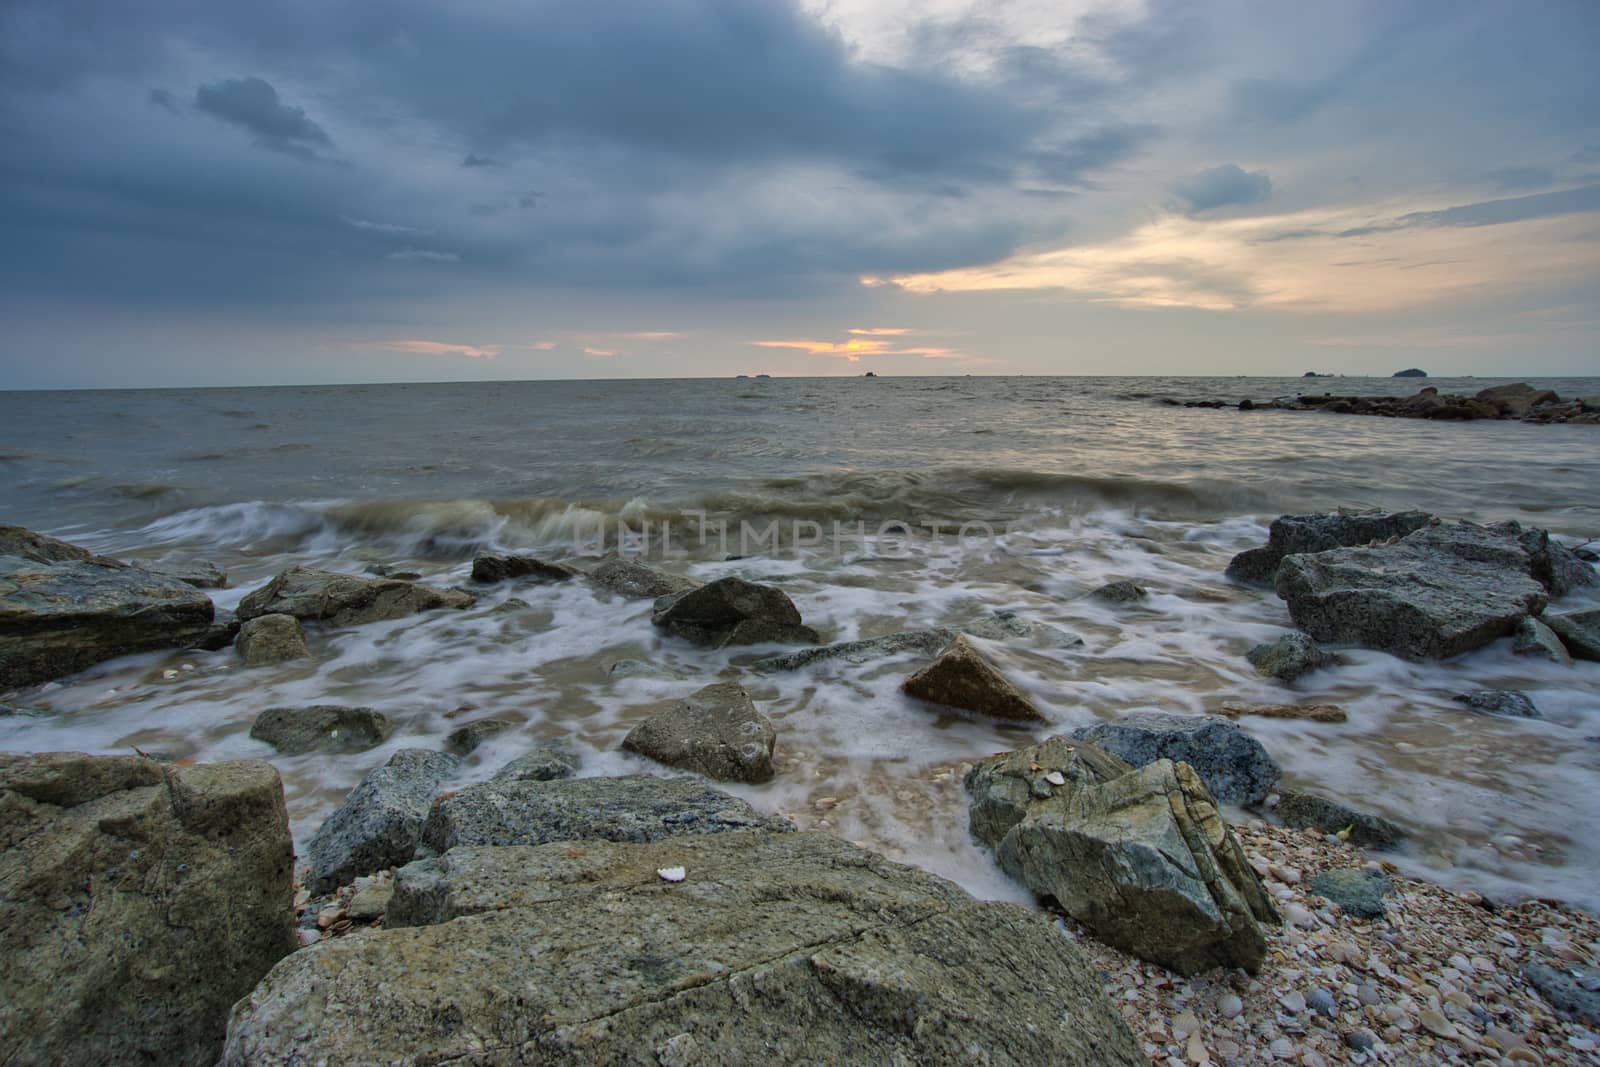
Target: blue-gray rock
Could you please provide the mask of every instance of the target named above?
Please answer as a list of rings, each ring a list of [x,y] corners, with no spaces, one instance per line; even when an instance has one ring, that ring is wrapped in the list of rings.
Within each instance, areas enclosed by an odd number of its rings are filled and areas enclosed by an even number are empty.
[[[1286,555],[1365,545],[1407,535],[1434,522],[1434,516],[1420,511],[1394,512],[1334,513],[1281,516],[1270,525],[1268,544],[1239,553],[1229,563],[1226,573],[1229,578],[1242,584],[1271,588],[1278,566]]]
[[[1233,721],[1219,716],[1196,716],[1147,711],[1126,713],[1113,721],[1075,730],[1072,736],[1095,744],[1138,768],[1164,758],[1189,764],[1204,782],[1212,797],[1219,802],[1249,806],[1261,803],[1281,776],[1281,769],[1261,744]]]
[[[1357,918],[1372,919],[1381,918],[1386,912],[1383,898],[1391,888],[1390,878],[1381,871],[1364,868],[1347,868],[1327,871],[1312,877],[1307,884],[1309,891],[1340,907],[1345,914]]]
[[[1591,1026],[1600,1026],[1600,970],[1584,964],[1564,962],[1558,967],[1535,961],[1528,961],[1522,965],[1522,975],[1552,1007],[1567,1016],[1575,1018]]]
[[[562,743],[537,746],[510,761],[495,772],[491,780],[499,782],[526,781],[550,781],[572,777],[581,766],[581,760],[573,749]]]
[[[1530,616],[1521,619],[1513,633],[1513,652],[1518,655],[1545,659],[1565,665],[1572,664],[1572,658],[1556,632],[1544,622],[1537,618]]]
[[[1336,1018],[1339,1013],[1338,1007],[1331,993],[1325,988],[1315,987],[1306,994],[1306,1004],[1312,1010],[1329,1018]]]
[[[1525,693],[1514,690],[1479,690],[1456,695],[1452,699],[1473,711],[1494,716],[1515,718],[1542,719],[1543,715]]]
[[[306,885],[315,893],[327,893],[362,876],[408,863],[414,855],[433,800],[457,768],[457,759],[442,753],[418,749],[404,749],[395,753],[386,764],[371,771],[319,828],[308,846],[309,871]]]
[[[1544,620],[1557,635],[1573,658],[1600,662],[1600,608],[1582,611],[1544,616]]]
[[[1339,661],[1337,656],[1320,648],[1309,635],[1296,631],[1282,636],[1272,643],[1254,646],[1246,654],[1248,660],[1262,676],[1274,678],[1287,683],[1315,670],[1337,665]]]

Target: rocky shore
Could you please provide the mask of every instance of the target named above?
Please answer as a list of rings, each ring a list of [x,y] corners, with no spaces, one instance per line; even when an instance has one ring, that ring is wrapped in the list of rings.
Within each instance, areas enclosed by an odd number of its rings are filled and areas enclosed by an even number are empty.
[[[367,775],[294,856],[280,778],[265,761],[189,765],[138,755],[0,755],[4,850],[0,857],[0,1060],[9,1063],[574,1063],[843,1062],[1141,1064],[1592,1062],[1600,1043],[1600,923],[1552,903],[1495,901],[1400,877],[1381,851],[1405,847],[1405,826],[1284,785],[1279,764],[1248,724],[1270,717],[1337,725],[1342,709],[1313,703],[1230,704],[1216,717],[1143,712],[970,760],[940,786],[965,793],[970,836],[1041,908],[977,901],[952,884],[831,834],[823,811],[768,813],[710,783],[766,784],[782,773],[782,733],[740,681],[723,677],[657,709],[627,733],[621,747],[660,773],[586,776],[577,750],[559,744],[523,750],[483,781],[465,776],[465,761],[510,725],[492,717],[461,722],[438,749],[402,748]],[[1510,637],[1518,655],[1600,661],[1600,612],[1556,606],[1597,581],[1593,566],[1545,531],[1508,523],[1479,526],[1413,512],[1284,516],[1227,570],[1238,585],[1275,590],[1298,631],[1248,654],[1255,670],[1286,685],[1360,647],[1414,660],[1455,657]],[[226,579],[203,566],[163,572],[131,566],[13,526],[0,528],[0,685],[18,690],[133,651],[233,644],[249,670],[306,659],[328,630],[471,607],[475,591],[295,566],[246,596],[229,619],[200,591]],[[1005,612],[966,624],[827,644],[780,587],[727,576],[704,584],[627,559],[555,560],[484,554],[471,567],[475,582],[587,582],[618,597],[652,600],[651,622],[664,639],[698,649],[753,648],[742,679],[911,655],[901,690],[932,713],[974,715],[1035,729],[1050,720],[985,652],[985,640],[1071,648],[1075,635]],[[265,709],[250,732],[281,754],[370,751],[395,728],[380,710],[327,703]],[[1538,716],[1534,700],[1512,690],[1471,690],[1460,701],[1481,715]],[[1125,581],[1088,594],[1111,607],[1141,603],[1146,591]]]
[[[1236,406],[1239,411],[1276,410],[1302,411],[1450,421],[1511,420],[1542,424],[1575,424],[1600,425],[1600,396],[1562,398],[1554,391],[1519,383],[1487,388],[1471,396],[1440,394],[1437,388],[1429,386],[1408,397],[1319,394],[1302,394],[1292,398],[1242,399],[1235,405],[1221,400],[1185,401],[1167,398],[1161,402],[1169,406],[1222,409]]]

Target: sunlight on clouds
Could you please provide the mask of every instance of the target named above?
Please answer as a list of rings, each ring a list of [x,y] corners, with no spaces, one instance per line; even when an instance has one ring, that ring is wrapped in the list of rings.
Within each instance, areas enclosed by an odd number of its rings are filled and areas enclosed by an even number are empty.
[[[354,347],[361,349],[400,352],[422,355],[445,356],[459,356],[468,358],[493,360],[499,355],[502,345],[477,346],[424,340],[392,340],[358,344]]]
[[[842,342],[807,340],[762,340],[749,343],[759,347],[797,350],[812,354],[841,357],[852,363],[857,362],[864,356],[914,356],[933,359],[959,359],[982,362],[957,350],[930,346],[901,346],[891,340],[871,339],[856,336]],[[849,334],[874,336],[879,335],[895,336],[911,332],[909,329],[850,329]]]

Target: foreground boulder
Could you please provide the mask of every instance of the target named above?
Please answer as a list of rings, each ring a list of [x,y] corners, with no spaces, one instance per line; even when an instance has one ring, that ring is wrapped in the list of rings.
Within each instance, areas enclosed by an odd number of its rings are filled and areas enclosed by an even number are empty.
[[[581,572],[567,565],[543,560],[536,557],[487,553],[478,553],[472,561],[471,576],[473,580],[482,583],[493,583],[522,578],[532,578],[543,581],[565,581],[579,576]]]
[[[691,578],[662,571],[633,560],[612,557],[601,561],[590,573],[591,580],[605,589],[625,597],[636,599],[654,599],[699,588],[700,583]]]
[[[131,653],[196,646],[210,636],[214,609],[208,596],[188,584],[89,554],[84,550],[13,526],[0,540],[0,559],[0,687],[21,687],[69,675],[106,660]]]
[[[415,852],[433,800],[459,765],[456,759],[443,753],[417,749],[405,749],[395,753],[386,764],[370,772],[337,810],[325,820],[309,843],[307,887],[314,893],[327,893],[360,877],[410,862]]]
[[[908,695],[927,702],[1013,722],[1045,722],[1046,718],[1021,691],[995,669],[964,637],[958,636],[936,662],[907,678],[900,687]]]
[[[969,828],[978,842],[994,849],[1001,868],[1039,895],[1050,896],[1103,941],[1186,975],[1218,967],[1243,967],[1253,972],[1263,964],[1268,946],[1261,925],[1279,920],[1244,854],[1197,775],[1186,765],[1163,759],[1139,770],[1090,745],[1055,736],[1041,744],[980,761],[964,780],[971,799]]]
[[[776,587],[749,582],[736,577],[727,577],[689,591],[663,597],[656,602],[652,622],[668,632],[698,645],[715,648],[768,643],[819,643],[817,632],[802,623],[800,613],[788,596]]]
[[[1235,555],[1225,571],[1229,578],[1242,584],[1271,588],[1278,567],[1284,557],[1291,554],[1320,552],[1336,548],[1360,546],[1407,535],[1436,521],[1432,515],[1419,511],[1393,512],[1336,513],[1281,516],[1270,524],[1268,544]]]
[[[7,1064],[213,1064],[221,1051],[229,1007],[296,946],[292,926],[292,847],[279,777],[268,763],[242,762],[176,767],[132,756],[101,757],[56,753],[0,756],[0,1060]]]
[[[337,626],[361,624],[404,617],[418,612],[440,608],[466,608],[476,602],[470,594],[457,590],[440,590],[415,583],[388,578],[367,578],[297,566],[282,572],[263,587],[250,593],[240,602],[237,613],[241,621],[279,612],[303,620],[322,620]]]
[[[1132,1067],[1145,1062],[1084,956],[1041,916],[1013,905],[976,902],[951,884],[819,833],[682,838],[646,844],[594,842],[529,848],[464,848],[401,870],[384,929],[327,941],[289,957],[236,1007],[222,1063],[234,1067],[299,1064],[492,1063],[680,1065],[768,1063],[1065,1065],[1069,1067]],[[683,870],[682,882],[666,882],[657,871]]]
[[[1261,744],[1227,717],[1182,715],[1157,712],[1130,712],[1113,721],[1075,730],[1072,736],[1098,746],[1137,768],[1163,759],[1187,763],[1197,773],[1216,801],[1247,806],[1261,804],[1281,775],[1281,769]]]
[[[254,618],[240,625],[235,641],[236,650],[247,667],[273,665],[298,659],[310,658],[311,654],[304,631],[298,619],[288,614],[269,614]]]
[[[383,742],[392,729],[387,717],[371,708],[340,705],[316,705],[308,707],[281,707],[264,710],[253,722],[249,736],[272,745],[282,754],[295,755],[313,751],[354,752],[372,748]]]
[[[621,747],[672,767],[699,773],[716,780],[756,783],[769,782],[775,774],[772,759],[776,734],[772,722],[758,711],[743,688],[733,681],[712,684],[656,713],[628,732]]]

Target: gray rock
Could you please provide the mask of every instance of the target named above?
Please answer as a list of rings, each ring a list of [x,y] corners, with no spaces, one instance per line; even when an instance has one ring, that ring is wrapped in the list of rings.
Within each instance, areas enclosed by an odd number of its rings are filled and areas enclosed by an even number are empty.
[[[441,590],[390,578],[368,578],[296,566],[285,571],[242,599],[237,612],[242,621],[272,613],[288,614],[302,620],[318,620],[341,626],[400,618],[423,611],[446,607],[459,609],[471,606],[475,601],[471,595],[457,590]]]
[[[214,612],[210,598],[189,585],[97,557],[39,560],[12,553],[0,556],[0,688],[19,687],[59,678],[122,655],[159,649],[192,647],[210,633]],[[16,551],[44,557],[84,551],[25,531],[7,535]]]
[[[535,557],[487,553],[478,553],[473,560],[471,570],[472,580],[483,583],[492,583],[521,578],[531,578],[551,582],[568,580],[580,576],[582,572],[568,565],[544,560]]]
[[[1297,631],[1282,636],[1272,643],[1254,646],[1247,653],[1247,658],[1261,676],[1274,678],[1287,683],[1315,670],[1337,665],[1339,661],[1337,656],[1320,648],[1309,635]]]
[[[112,567],[124,566],[117,561],[104,557],[98,557],[88,550],[61,540],[34,532],[19,526],[0,524],[0,556],[10,556],[33,563],[51,563],[96,561]]]
[[[0,1061],[9,1064],[213,1064],[220,1054],[230,1007],[292,949],[293,852],[280,781],[272,766],[255,761],[174,767],[131,756],[101,757],[56,753],[0,756],[0,1008]]]
[[[1065,1067],[1133,1067],[1144,1062],[1090,963],[1040,915],[1014,905],[974,902],[953,885],[821,833],[719,835],[654,842],[462,849],[402,869],[383,929],[326,941],[290,957],[236,1007],[222,1063],[228,1067],[303,1064],[484,1063],[660,1065],[773,1063],[1061,1065]],[[667,884],[656,871],[684,867],[685,881]]]
[[[969,827],[979,843],[994,848],[1001,868],[1036,893],[1051,897],[1103,941],[1186,975],[1221,966],[1259,970],[1268,948],[1261,924],[1279,920],[1242,850],[1197,775],[1186,765],[1163,760],[1135,770],[1092,745],[1057,737],[1035,746],[979,761],[964,780],[972,798]]]
[[[1464,524],[1427,527],[1392,544],[1286,556],[1277,571],[1277,588],[1297,625],[1318,640],[1360,645],[1415,659],[1448,657],[1483,646],[1512,632],[1523,617],[1541,611],[1549,599],[1545,587],[1533,575],[1537,563],[1523,544],[1521,527],[1508,523],[1485,527]]]
[[[651,622],[670,633],[701,646],[716,648],[767,643],[816,643],[820,640],[816,632],[802,623],[800,613],[788,596],[776,587],[749,582],[736,577],[726,577],[686,592],[661,597],[655,605]]]
[[[1542,719],[1543,715],[1524,692],[1513,690],[1478,690],[1456,695],[1452,699],[1473,711],[1494,716],[1515,718]]]
[[[270,614],[254,618],[240,625],[235,644],[240,657],[248,667],[271,665],[299,659],[311,658],[311,654],[304,631],[298,619],[287,614]]]
[[[1381,871],[1364,868],[1347,868],[1326,871],[1310,878],[1306,885],[1309,891],[1340,907],[1345,914],[1357,918],[1374,919],[1383,917],[1386,912],[1383,898],[1391,888],[1390,878]]]
[[[926,702],[1012,722],[1045,722],[1046,718],[1021,691],[1002,675],[963,636],[957,636],[937,661],[907,678],[900,689],[908,695]]]
[[[677,680],[685,680],[690,676],[677,669],[634,659],[620,659],[611,664],[607,669],[608,676],[614,679],[621,679],[638,677]]]
[[[1600,661],[1600,608],[1582,611],[1544,616],[1544,622],[1556,633],[1567,650],[1573,658],[1591,661]]]
[[[307,707],[278,707],[265,710],[255,720],[250,731],[250,737],[273,745],[281,754],[292,755],[315,751],[354,752],[376,747],[388,736],[391,726],[386,716],[370,708],[339,705],[316,705]]]
[[[1137,768],[1164,759],[1190,764],[1212,795],[1219,802],[1249,806],[1261,803],[1281,775],[1281,769],[1260,743],[1232,720],[1217,716],[1197,716],[1146,711],[1123,714],[1116,720],[1074,730],[1073,737],[1095,744]]]
[[[231,645],[236,639],[242,627],[235,613],[228,610],[218,609],[214,611],[213,621],[203,634],[192,641],[190,647],[208,651],[218,651]]]
[[[1538,618],[1529,616],[1520,620],[1513,632],[1513,652],[1518,655],[1546,659],[1569,666],[1572,658],[1555,631]]]
[[[492,777],[493,782],[550,781],[572,777],[581,766],[581,760],[575,751],[562,743],[548,746],[536,746],[502,766]]]
[[[817,663],[832,662],[859,665],[879,659],[910,653],[926,657],[936,657],[954,638],[956,632],[943,628],[902,631],[882,636],[802,649],[763,658],[752,665],[752,669],[765,672],[797,670]]]
[[[978,638],[1000,642],[1024,641],[1048,648],[1081,647],[1084,643],[1082,638],[1058,627],[1025,619],[1011,611],[999,611],[964,624],[961,628],[964,633]]]
[[[459,758],[469,755],[485,742],[522,724],[506,719],[486,718],[464,724],[450,731],[445,738],[444,747],[447,752]]]
[[[1295,829],[1315,828],[1331,835],[1348,830],[1348,840],[1355,845],[1368,848],[1389,849],[1397,847],[1405,838],[1405,831],[1392,821],[1375,814],[1359,811],[1334,800],[1313,794],[1280,789],[1278,804],[1271,810],[1288,826]]]
[[[1094,590],[1089,594],[1092,598],[1109,603],[1130,603],[1144,600],[1147,596],[1147,592],[1144,588],[1129,580],[1121,580],[1106,584]]]
[[[1600,970],[1585,964],[1564,962],[1558,967],[1535,961],[1527,961],[1522,965],[1521,974],[1553,1008],[1590,1026],[1600,1026]]]
[[[1596,586],[1600,581],[1592,567],[1577,556],[1573,551],[1551,537],[1547,530],[1530,529],[1521,532],[1518,539],[1527,556],[1529,574],[1544,586],[1552,598],[1561,598],[1578,589]],[[1514,531],[1521,528],[1513,521],[1490,529],[1509,528]]]
[[[1335,513],[1281,516],[1270,525],[1268,545],[1240,553],[1231,560],[1225,573],[1238,583],[1272,588],[1279,564],[1286,555],[1319,552],[1342,547],[1356,547],[1407,535],[1434,522],[1433,515],[1418,511],[1396,512]]]
[[[202,589],[225,589],[228,584],[226,573],[214,564],[206,561],[183,561],[177,562],[155,561],[139,561],[133,564],[149,573],[181,582]]]
[[[356,889],[345,906],[345,917],[356,922],[372,922],[384,917],[395,888],[391,880],[371,878],[359,878],[355,880]]]
[[[715,780],[758,783],[770,781],[774,775],[772,759],[776,732],[770,720],[756,710],[747,693],[736,682],[723,682],[710,685],[654,714],[628,732],[621,747],[675,768],[701,773]]]
[[[418,749],[404,749],[395,753],[384,765],[371,771],[319,828],[308,846],[309,869],[306,886],[314,893],[328,893],[354,879],[409,862],[414,855],[433,800],[457,768],[457,760],[447,754]]]
[[[637,599],[654,599],[699,588],[700,583],[691,578],[662,571],[632,560],[612,557],[605,559],[590,572],[591,580],[610,591],[625,597]]]
[[[640,775],[611,778],[580,778],[552,781],[489,782],[467,787],[435,804],[429,815],[420,844],[437,854],[461,845],[509,845],[592,839],[642,842],[672,836],[741,831],[787,831],[793,828],[785,819],[764,816],[743,801],[690,778],[660,778]]]

